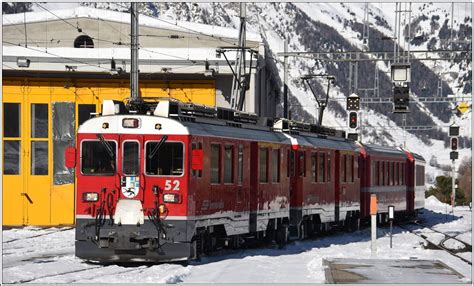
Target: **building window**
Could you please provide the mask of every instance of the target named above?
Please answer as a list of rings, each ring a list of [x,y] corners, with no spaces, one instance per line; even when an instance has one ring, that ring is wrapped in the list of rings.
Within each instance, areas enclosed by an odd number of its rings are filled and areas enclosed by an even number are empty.
[[[260,162],[259,171],[260,183],[267,183],[268,181],[268,164],[267,166],[268,158],[268,149],[266,148],[260,148],[260,152],[259,161]]]
[[[21,146],[19,140],[12,140],[10,141],[4,140],[3,156],[4,160],[3,162],[4,166],[3,175],[20,175],[20,162],[21,157],[20,154]]]
[[[238,148],[238,183],[241,184],[243,183],[243,145],[239,145]]]
[[[77,37],[74,42],[74,48],[94,48],[94,43],[91,37],[90,37],[86,35],[82,35],[78,37]]]
[[[273,169],[272,176],[272,182],[276,183],[280,182],[280,150],[276,149],[274,149],[272,155],[272,171]]]
[[[31,107],[31,137],[34,138],[48,138],[48,104],[32,104]]]
[[[96,111],[96,105],[94,104],[79,104],[78,107],[78,126],[79,126],[89,119],[91,118],[91,113],[95,113]]]
[[[211,183],[215,184],[219,184],[220,182],[220,145],[216,144],[211,144]]]
[[[224,183],[233,183],[233,146],[229,145],[228,145],[224,147]]]
[[[9,137],[16,138],[20,137],[20,103],[4,103],[3,108],[3,131],[4,137]]]

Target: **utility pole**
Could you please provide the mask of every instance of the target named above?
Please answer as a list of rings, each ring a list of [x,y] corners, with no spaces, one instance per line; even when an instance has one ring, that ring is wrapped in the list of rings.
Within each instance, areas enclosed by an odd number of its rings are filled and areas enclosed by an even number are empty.
[[[240,5],[240,23],[238,44],[237,57],[235,63],[235,73],[232,85],[231,104],[231,108],[241,111],[243,109],[243,105],[245,98],[245,94],[248,88],[249,83],[246,78],[245,73],[245,56],[246,52],[245,48],[246,44],[246,3],[241,2]]]
[[[284,56],[284,76],[283,95],[283,117],[287,119],[289,118],[288,109],[288,88],[287,84],[288,78],[288,56]],[[289,39],[285,38],[284,47],[284,52],[287,53],[288,51],[288,40]]]
[[[130,84],[130,102],[138,101],[139,96],[139,87],[138,64],[138,52],[139,42],[138,35],[139,37],[138,8],[138,2],[132,2],[131,5],[131,13],[130,11],[131,17],[131,61]]]

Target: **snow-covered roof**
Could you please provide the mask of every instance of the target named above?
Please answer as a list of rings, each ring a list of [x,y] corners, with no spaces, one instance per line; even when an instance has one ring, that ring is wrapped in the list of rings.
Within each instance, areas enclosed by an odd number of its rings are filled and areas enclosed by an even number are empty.
[[[52,10],[51,13],[47,11],[31,12],[15,14],[2,15],[4,26],[19,24],[23,24],[25,19],[27,23],[30,23],[59,20],[58,17],[66,20],[71,19],[83,18],[98,19],[122,23],[130,25],[130,14],[126,13],[80,6],[73,9],[68,9]],[[238,30],[232,28],[215,26],[191,22],[181,21],[177,21],[155,17],[140,15],[139,20],[139,25],[159,29],[164,29],[179,32],[192,33],[209,36],[231,38],[238,39]],[[247,40],[252,41],[261,42],[261,37],[258,33],[247,32],[246,35]]]

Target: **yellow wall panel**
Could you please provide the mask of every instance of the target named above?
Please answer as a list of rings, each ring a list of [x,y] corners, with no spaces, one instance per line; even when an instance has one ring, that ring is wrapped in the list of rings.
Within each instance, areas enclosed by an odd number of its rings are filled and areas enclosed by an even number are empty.
[[[74,224],[74,209],[75,205],[74,184],[57,186],[53,184],[53,175],[54,169],[53,160],[52,125],[51,102],[76,102],[76,121],[78,112],[77,104],[96,104],[98,113],[100,110],[100,105],[104,99],[124,100],[130,97],[129,81],[124,79],[113,80],[109,79],[31,78],[3,78],[3,102],[21,102],[21,138],[17,138],[21,143],[23,151],[21,165],[21,174],[17,176],[3,175],[3,225],[51,225]],[[186,80],[174,81],[140,80],[140,94],[144,97],[172,97],[184,102],[192,102],[215,107],[215,82],[211,80]],[[31,141],[36,139],[31,138],[31,103],[49,103],[49,137],[38,141],[48,141],[48,175],[42,176],[31,176]],[[28,201],[22,193],[28,194],[32,202]]]

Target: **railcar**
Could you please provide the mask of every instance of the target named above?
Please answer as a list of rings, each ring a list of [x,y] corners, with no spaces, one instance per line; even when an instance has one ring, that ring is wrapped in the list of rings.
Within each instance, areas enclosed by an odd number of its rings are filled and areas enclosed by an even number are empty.
[[[116,102],[104,101],[101,116],[89,119],[78,129],[76,148],[71,147],[66,150],[66,165],[76,169],[76,256],[88,260],[107,262],[162,262],[197,258],[203,253],[225,247],[236,247],[257,241],[275,242],[283,246],[289,238],[301,239],[333,227],[357,228],[361,219],[368,216],[368,194],[375,193],[379,198],[379,209],[383,213],[389,204],[395,204],[398,211],[413,212],[422,207],[424,196],[419,179],[411,181],[405,173],[417,169],[417,176],[424,176],[423,159],[403,150],[372,145],[363,145],[346,139],[343,132],[318,126],[298,123],[284,119],[275,121],[229,110],[163,101],[150,103],[141,112],[128,112]]]

